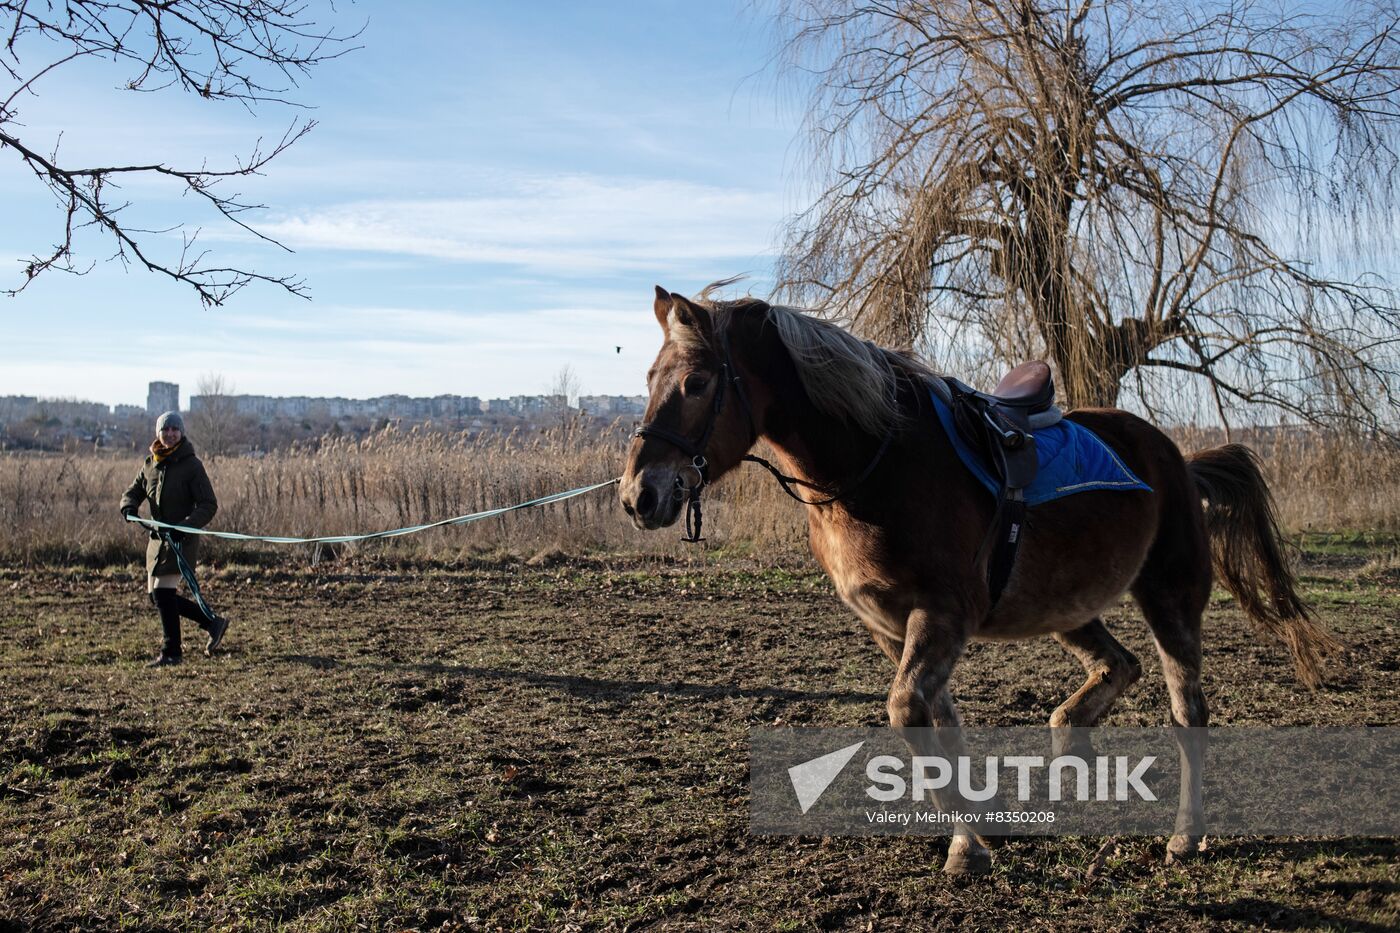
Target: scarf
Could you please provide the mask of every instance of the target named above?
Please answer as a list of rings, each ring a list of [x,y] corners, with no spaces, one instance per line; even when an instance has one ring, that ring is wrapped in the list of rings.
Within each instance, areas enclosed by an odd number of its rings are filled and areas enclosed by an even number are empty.
[[[155,439],[151,444],[150,451],[154,458],[156,463],[160,463],[169,457],[180,448],[184,441],[183,436],[177,444],[168,447],[162,444],[159,438]]]

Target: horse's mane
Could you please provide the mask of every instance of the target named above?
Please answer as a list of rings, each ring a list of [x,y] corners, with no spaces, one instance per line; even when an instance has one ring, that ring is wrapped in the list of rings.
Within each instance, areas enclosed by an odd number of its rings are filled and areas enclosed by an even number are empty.
[[[707,286],[695,300],[717,314],[715,328],[725,327],[736,315],[761,314],[772,324],[793,361],[807,395],[820,411],[877,436],[884,434],[906,418],[898,403],[898,388],[900,380],[921,384],[935,375],[929,367],[915,357],[886,349],[854,336],[841,327],[797,309],[767,303],[750,297],[726,301],[712,299],[709,293],[732,279]]]

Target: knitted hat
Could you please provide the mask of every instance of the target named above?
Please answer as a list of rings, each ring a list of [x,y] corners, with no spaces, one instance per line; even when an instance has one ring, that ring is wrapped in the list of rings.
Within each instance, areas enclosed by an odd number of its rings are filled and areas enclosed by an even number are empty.
[[[156,423],[156,427],[157,433],[166,427],[172,427],[184,432],[185,428],[181,415],[176,411],[167,411],[159,416]]]

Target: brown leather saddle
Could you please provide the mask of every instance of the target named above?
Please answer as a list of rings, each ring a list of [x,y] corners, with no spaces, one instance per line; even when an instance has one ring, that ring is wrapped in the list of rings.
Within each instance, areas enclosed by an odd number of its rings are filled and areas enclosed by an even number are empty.
[[[1014,408],[1023,408],[1032,412],[1044,412],[1053,406],[1054,389],[1052,373],[1048,364],[1043,361],[1029,361],[1018,365],[1000,380],[990,396],[1000,404]]]
[[[1063,413],[1054,404],[1055,391],[1050,367],[1043,360],[1021,363],[1004,376],[991,393],[980,392],[955,379],[943,377],[933,380],[932,389],[952,411],[954,423],[963,440],[977,453],[1001,484],[993,523],[976,559],[982,560],[988,547],[993,548],[988,567],[988,580],[992,606],[996,604],[1008,581],[1027,512],[1023,492],[1035,480],[1039,465],[1034,432],[1060,422]]]

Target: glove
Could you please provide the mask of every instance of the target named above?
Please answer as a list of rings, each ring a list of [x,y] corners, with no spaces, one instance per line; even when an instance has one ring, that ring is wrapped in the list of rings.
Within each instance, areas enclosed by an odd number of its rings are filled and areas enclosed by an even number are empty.
[[[121,514],[124,518],[135,517],[138,513],[138,509],[129,506],[121,508]]]
[[[168,533],[172,541],[178,544],[182,543],[186,537],[186,533],[171,530]]]

